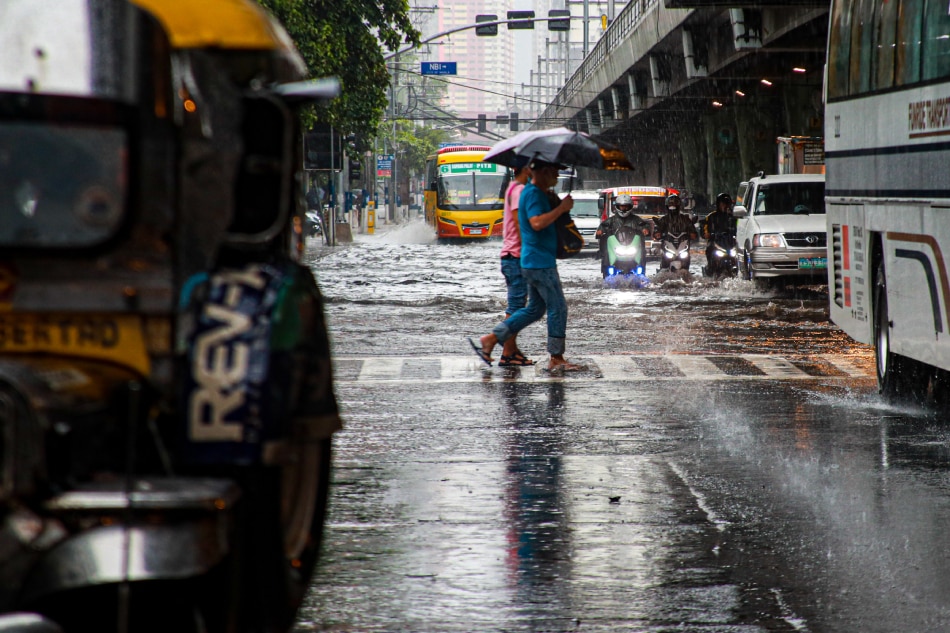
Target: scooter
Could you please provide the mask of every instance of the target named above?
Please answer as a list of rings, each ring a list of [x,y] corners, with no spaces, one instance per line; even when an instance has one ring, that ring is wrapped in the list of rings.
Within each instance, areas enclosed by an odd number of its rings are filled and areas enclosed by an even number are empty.
[[[323,234],[323,221],[320,213],[316,209],[311,209],[306,212],[305,217],[307,233],[308,237],[314,237]]]
[[[661,241],[661,253],[660,266],[657,272],[667,271],[672,272],[678,272],[683,270],[688,272],[690,264],[690,240],[689,233],[683,232],[681,233],[667,233],[662,236]]]
[[[729,276],[734,278],[738,273],[737,252],[735,236],[727,231],[714,234],[710,238],[710,246],[707,250],[707,264],[702,269],[703,275],[707,277]]]
[[[602,272],[605,279],[616,276],[644,275],[645,252],[642,235],[631,226],[621,226],[615,233],[609,236],[606,241],[606,258]]]

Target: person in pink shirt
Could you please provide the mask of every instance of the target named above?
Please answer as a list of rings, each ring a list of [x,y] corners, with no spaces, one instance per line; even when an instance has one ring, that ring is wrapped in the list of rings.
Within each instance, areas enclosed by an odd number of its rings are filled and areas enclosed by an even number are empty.
[[[521,252],[521,236],[518,215],[518,207],[521,193],[531,176],[529,166],[514,167],[514,178],[507,189],[504,204],[503,229],[503,244],[501,252],[501,271],[505,278],[507,287],[507,297],[506,318],[527,304],[527,285],[522,275],[520,262]],[[499,366],[526,366],[533,365],[534,361],[525,357],[518,347],[515,335],[504,342]]]

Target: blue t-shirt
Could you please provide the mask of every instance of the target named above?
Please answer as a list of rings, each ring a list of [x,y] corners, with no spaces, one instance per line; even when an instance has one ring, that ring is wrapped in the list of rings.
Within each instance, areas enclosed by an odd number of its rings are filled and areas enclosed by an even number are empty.
[[[532,182],[524,187],[520,198],[518,211],[522,243],[521,257],[520,261],[522,268],[537,269],[556,268],[557,238],[556,230],[553,223],[540,231],[535,231],[531,226],[529,218],[541,215],[552,210],[546,194]]]

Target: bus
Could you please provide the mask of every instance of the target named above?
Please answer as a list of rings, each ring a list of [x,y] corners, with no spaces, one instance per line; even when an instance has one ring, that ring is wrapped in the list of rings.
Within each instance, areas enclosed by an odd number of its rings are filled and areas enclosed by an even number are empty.
[[[484,155],[491,147],[474,145],[461,145],[442,148],[427,158],[424,197],[426,222],[435,229],[438,240],[463,239],[486,239],[492,237],[502,237],[504,195],[511,178],[511,170],[505,166],[481,161]]]
[[[885,3],[862,0],[832,0],[827,48],[825,129],[829,302],[831,319],[854,340],[874,346],[879,390],[889,400],[931,401],[946,395],[950,370],[950,283],[944,249],[950,254],[950,16],[946,0],[891,0]]]

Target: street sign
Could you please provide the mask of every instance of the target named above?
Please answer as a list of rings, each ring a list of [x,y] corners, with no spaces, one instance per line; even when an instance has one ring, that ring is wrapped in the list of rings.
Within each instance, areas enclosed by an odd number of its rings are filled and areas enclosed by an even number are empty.
[[[377,177],[392,177],[392,169],[393,155],[377,155]]]
[[[457,75],[457,62],[421,62],[421,75]]]

